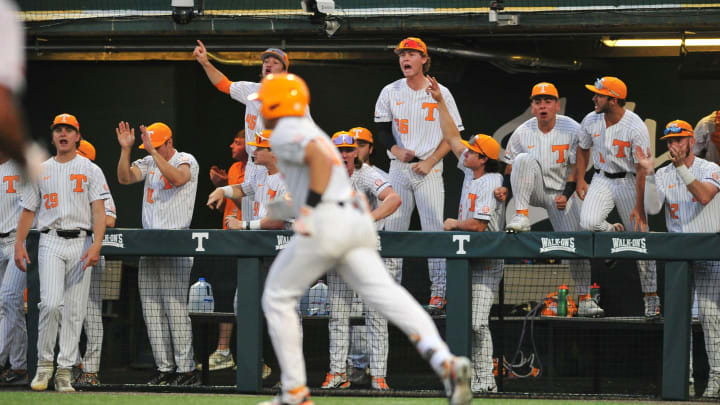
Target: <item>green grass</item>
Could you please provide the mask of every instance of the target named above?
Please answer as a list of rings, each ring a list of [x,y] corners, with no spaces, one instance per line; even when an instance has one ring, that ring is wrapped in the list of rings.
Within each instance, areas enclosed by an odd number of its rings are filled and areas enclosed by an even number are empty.
[[[233,395],[221,394],[169,394],[123,393],[70,393],[62,394],[49,391],[40,393],[28,392],[0,392],[0,402],[4,405],[31,405],[35,404],[60,405],[137,405],[141,404],[158,405],[179,405],[183,404],[202,405],[254,405],[270,397],[264,396]],[[318,405],[380,405],[446,405],[448,400],[439,398],[379,398],[357,397],[313,397],[314,402]],[[473,405],[487,404],[518,405],[591,404],[601,405],[656,404],[661,404],[664,402],[640,401],[586,401],[577,399],[557,400],[501,399],[474,399]]]

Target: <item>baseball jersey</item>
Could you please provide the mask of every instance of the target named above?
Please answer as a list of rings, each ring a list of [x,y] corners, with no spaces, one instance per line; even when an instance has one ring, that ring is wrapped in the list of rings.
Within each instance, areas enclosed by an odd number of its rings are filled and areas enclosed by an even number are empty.
[[[393,122],[393,135],[398,146],[412,150],[419,159],[425,160],[435,151],[443,139],[439,119],[439,112],[437,108],[437,103],[424,89],[414,90],[407,85],[406,79],[402,78],[384,87],[376,103],[374,122]],[[463,131],[464,127],[452,95],[446,87],[439,85],[451,116],[459,131]],[[390,159],[396,158],[388,151]]]
[[[382,174],[380,170],[377,170],[364,163],[360,169],[355,169],[350,177],[351,184],[353,189],[364,194],[367,198],[371,210],[376,209],[380,204],[379,197],[380,193],[390,186],[387,176]]]
[[[25,34],[14,4],[7,0],[0,0],[0,47],[3,51],[3,61],[0,65],[0,85],[9,89],[14,93],[18,93],[22,88],[24,84],[25,57],[24,42]]]
[[[239,161],[233,164],[228,171],[228,184],[231,185],[243,183],[245,172],[245,162]],[[241,209],[234,203],[232,199],[225,198],[225,207],[223,215],[223,229],[228,229],[224,219],[225,217],[230,216],[240,219],[242,218]]]
[[[513,133],[508,142],[504,157],[505,163],[512,164],[517,155],[521,153],[527,153],[535,158],[539,162],[545,185],[547,188],[558,191],[563,190],[566,180],[570,172],[570,165],[575,164],[575,157],[579,139],[580,125],[574,119],[558,114],[553,128],[549,133],[544,133],[539,129],[537,118],[533,117],[518,127]]]
[[[639,146],[644,152],[650,149],[649,134],[646,126],[640,117],[630,110],[625,110],[623,117],[615,124],[607,128],[604,115],[592,112],[586,115],[581,124],[579,146],[584,149],[592,148],[593,163],[595,168],[608,173],[630,172],[635,173],[635,166],[634,150]]]
[[[0,164],[0,179],[3,183],[0,183],[0,211],[3,215],[0,215],[0,233],[7,233],[15,230],[17,226],[20,214],[22,210],[20,203],[23,191],[23,183],[21,175],[21,169],[13,160],[9,160],[4,163]]]
[[[697,201],[679,176],[675,165],[671,164],[659,169],[655,174],[658,199],[666,204],[665,209],[666,226],[669,232],[720,232],[720,199],[717,194],[706,206]],[[707,182],[720,189],[720,165],[696,157],[689,169],[698,181]]]
[[[271,175],[266,171],[263,175],[256,176],[252,182],[243,182],[241,186],[244,194],[253,199],[253,209],[252,220],[258,220],[264,218],[267,214],[267,205],[277,198],[282,198],[287,192],[287,188],[282,178],[282,175],[278,172]]]
[[[314,141],[332,157],[333,161],[329,182],[321,199],[326,202],[337,201],[350,201],[353,195],[353,191],[341,156],[327,135],[310,119],[306,117],[284,117],[279,120],[270,139],[270,143],[273,151],[278,160],[278,165],[288,189],[292,196],[292,206],[296,217],[300,216],[300,209],[306,201],[309,190],[309,168],[305,162],[305,149],[309,142]]]
[[[703,118],[698,122],[694,130],[695,143],[693,147],[693,153],[697,156],[702,155],[702,152],[706,150],[705,159],[712,162],[719,163],[720,161],[720,153],[716,145],[710,140],[710,136],[716,130],[715,122],[717,111],[716,111]]]
[[[81,229],[92,230],[92,213],[91,202],[111,198],[105,177],[100,168],[87,158],[78,155],[73,159],[64,163],[60,163],[51,158],[43,162],[40,177],[37,183],[28,184],[24,189],[21,206],[36,213],[37,225],[38,230],[56,229],[61,230]]]
[[[107,216],[109,216],[113,218],[117,218],[117,216],[116,212],[117,212],[113,197],[112,196],[108,187],[108,198],[104,200],[105,214]]]
[[[144,229],[184,229],[189,228],[192,217],[198,181],[199,165],[193,156],[187,153],[176,151],[167,163],[177,168],[183,165],[189,165],[191,174],[188,182],[179,187],[174,186],[163,176],[151,155],[133,162],[133,166],[139,168],[142,174],[140,178],[145,180],[142,208],[142,221]]]
[[[459,206],[458,221],[463,221],[470,218],[481,220],[488,221],[488,226],[485,231],[496,232],[503,230],[504,224],[504,204],[498,203],[494,196],[494,190],[502,186],[503,180],[503,176],[498,173],[487,173],[475,180],[473,171],[464,166],[464,161],[467,154],[463,153],[458,160],[458,167],[464,174],[464,178]]]

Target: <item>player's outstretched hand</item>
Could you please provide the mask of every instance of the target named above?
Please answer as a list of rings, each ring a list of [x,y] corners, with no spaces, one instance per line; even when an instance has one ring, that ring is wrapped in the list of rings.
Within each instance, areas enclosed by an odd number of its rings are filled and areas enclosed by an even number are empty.
[[[142,142],[143,140],[143,145],[148,154],[154,154],[152,153],[156,150],[155,148],[152,144],[150,135],[147,130],[148,129],[144,125],[140,125],[141,136]]]
[[[497,188],[494,191],[494,196],[498,202],[505,202],[507,198],[508,194],[508,190],[507,187],[502,186]]]
[[[638,146],[634,150],[635,160],[644,170],[646,175],[652,175],[654,172],[655,163],[651,153],[648,148],[647,154],[643,151],[642,147]]]
[[[635,207],[631,213],[629,218],[635,232],[646,232],[649,228],[648,229],[647,219],[645,215],[644,209],[639,208]]]
[[[208,201],[206,205],[212,209],[220,209],[224,202],[224,190],[221,188],[216,188],[209,196]]]
[[[457,228],[457,223],[458,223],[457,219],[452,218],[448,218],[444,221],[443,228],[446,232],[447,231],[453,230]]]
[[[426,93],[432,96],[435,101],[439,102],[443,102],[443,96],[441,91],[440,86],[435,77],[427,75],[426,76],[429,83],[426,89]]]
[[[17,244],[16,242],[14,250],[14,260],[16,265],[21,271],[26,272],[27,270],[26,264],[30,264],[31,262],[27,251],[24,244]]]
[[[576,193],[580,199],[580,200],[584,200],[588,190],[588,186],[587,182],[583,179],[579,179],[577,180],[576,189]]]
[[[100,255],[101,245],[92,244],[81,258],[81,262],[85,261],[82,269],[83,271],[90,267],[95,265],[99,261]]]
[[[558,194],[555,198],[555,204],[557,209],[559,210],[563,210],[566,208],[568,199],[565,195],[561,194]]]
[[[117,137],[121,148],[125,149],[129,149],[134,145],[135,139],[134,129],[130,128],[130,125],[126,122],[120,121],[116,130]]]
[[[193,55],[196,58],[197,62],[204,66],[204,65],[209,63],[209,62],[206,49],[202,41],[198,40],[197,41],[197,46],[194,48]]]

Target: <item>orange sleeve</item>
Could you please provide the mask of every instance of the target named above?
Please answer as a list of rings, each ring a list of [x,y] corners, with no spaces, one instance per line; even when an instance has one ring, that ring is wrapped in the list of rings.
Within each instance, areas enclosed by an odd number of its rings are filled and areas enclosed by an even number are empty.
[[[223,76],[221,80],[217,83],[215,85],[216,88],[220,91],[226,94],[230,94],[230,87],[233,82],[229,81],[229,79],[225,76]]]

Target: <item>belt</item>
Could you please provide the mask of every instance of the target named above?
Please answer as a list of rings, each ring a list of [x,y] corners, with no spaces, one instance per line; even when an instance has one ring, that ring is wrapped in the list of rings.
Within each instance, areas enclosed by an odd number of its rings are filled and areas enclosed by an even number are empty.
[[[595,173],[600,173],[601,171],[603,175],[608,178],[614,179],[625,178],[628,173],[628,172],[609,173],[598,169],[595,169]]]
[[[67,239],[72,239],[77,238],[83,236],[91,236],[93,232],[86,230],[63,230],[48,229],[41,231],[41,233],[50,234],[54,234],[60,237]]]

